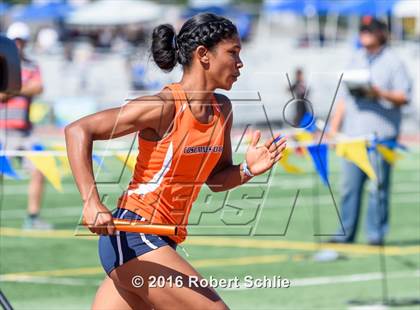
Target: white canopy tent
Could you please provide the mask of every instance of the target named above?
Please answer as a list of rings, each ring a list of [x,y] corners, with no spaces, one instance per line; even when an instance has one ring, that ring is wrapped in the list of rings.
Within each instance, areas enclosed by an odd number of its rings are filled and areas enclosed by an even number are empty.
[[[84,5],[69,15],[66,21],[66,23],[73,25],[102,26],[123,25],[153,21],[161,17],[162,11],[161,6],[155,3],[147,1],[121,0],[100,0]]]
[[[200,8],[214,6],[220,7],[221,6],[226,6],[232,2],[231,0],[189,0],[188,3],[189,6],[193,8]]]
[[[415,17],[419,18],[420,16],[420,4],[418,1],[408,0],[401,0],[395,4],[394,11],[393,11],[395,16],[400,17]]]

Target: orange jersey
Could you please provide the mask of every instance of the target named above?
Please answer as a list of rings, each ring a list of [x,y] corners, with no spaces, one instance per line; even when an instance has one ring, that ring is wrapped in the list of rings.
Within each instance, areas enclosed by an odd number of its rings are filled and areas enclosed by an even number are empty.
[[[178,236],[170,236],[175,242],[179,243],[185,240],[187,233],[186,227],[193,202],[195,201],[201,188],[216,165],[223,151],[225,123],[224,117],[214,96],[212,97],[213,117],[210,123],[201,123],[192,115],[185,93],[179,84],[171,84],[167,87],[172,91],[176,110],[171,131],[159,141],[149,141],[138,136],[139,152],[133,176],[126,193],[120,198],[119,207],[127,209],[142,216],[154,224],[164,224],[179,225]]]

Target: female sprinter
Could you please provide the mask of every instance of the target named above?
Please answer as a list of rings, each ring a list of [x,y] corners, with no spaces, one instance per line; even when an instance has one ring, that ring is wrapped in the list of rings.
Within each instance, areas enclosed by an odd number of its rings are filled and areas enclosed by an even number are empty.
[[[161,92],[153,96],[144,96],[131,101],[122,107],[103,111],[83,118],[69,125],[65,130],[68,154],[74,177],[84,202],[83,219],[91,231],[99,235],[99,255],[107,276],[98,291],[93,304],[93,309],[226,309],[227,307],[213,288],[190,285],[189,279],[202,276],[174,250],[176,245],[185,239],[189,212],[202,184],[206,183],[214,191],[226,191],[249,181],[253,175],[259,175],[270,169],[281,157],[286,144],[284,138],[276,142],[272,138],[261,146],[256,146],[261,136],[259,131],[253,132],[253,138],[242,164],[233,166],[232,159],[230,133],[232,125],[231,103],[227,97],[213,93],[218,88],[229,90],[237,79],[243,65],[239,56],[241,46],[236,27],[227,19],[211,14],[200,14],[189,19],[182,27],[177,36],[171,25],[161,25],[154,29],[151,49],[154,60],[161,69],[170,72],[178,62],[184,67],[181,82],[166,86]],[[123,136],[133,132],[139,132],[139,153],[134,174],[127,191],[120,198],[117,210],[113,215],[101,202],[95,185],[91,159],[93,141]],[[113,218],[143,220],[158,224],[173,224],[180,228],[177,236],[163,236],[115,231]],[[165,277],[165,285],[149,285],[152,277]],[[141,286],[140,275],[145,282]]]

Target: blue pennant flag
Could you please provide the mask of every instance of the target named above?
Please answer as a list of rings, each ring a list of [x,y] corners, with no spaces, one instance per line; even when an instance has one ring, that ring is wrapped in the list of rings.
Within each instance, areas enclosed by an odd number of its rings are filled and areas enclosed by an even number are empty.
[[[311,145],[307,147],[308,150],[311,156],[315,166],[315,168],[319,175],[320,175],[321,179],[325,185],[329,185],[328,178],[328,149],[327,144],[320,144],[318,145]]]
[[[370,142],[368,147],[368,151],[370,152],[375,151],[378,144],[382,145],[386,147],[391,150],[398,149],[405,151],[408,151],[408,148],[404,145],[400,144],[396,139],[381,139],[373,138]]]
[[[398,142],[397,140],[393,139],[385,139],[383,140],[377,140],[376,143],[379,144],[383,145],[390,149],[394,149],[397,148],[406,151],[408,151],[407,147],[399,143]]]
[[[32,148],[33,151],[44,151],[45,149],[45,147],[43,145],[39,144],[33,144],[31,148]]]
[[[300,121],[299,126],[299,128],[302,128],[311,133],[315,132],[317,128],[316,129],[315,120],[316,122],[314,115],[311,114],[307,112],[305,112],[305,113]]]
[[[9,159],[4,156],[0,156],[0,173],[4,174],[16,179],[20,179],[19,175],[15,172],[10,163]]]
[[[7,157],[2,155],[1,157],[0,155],[0,173],[11,177],[16,179],[20,179],[20,176],[16,173]],[[0,150],[2,150],[2,146],[0,143]]]
[[[98,155],[92,154],[92,158],[94,162],[96,162],[97,165],[101,165],[101,159]]]
[[[107,171],[107,169],[104,162],[103,163],[101,157],[97,156],[99,155],[93,154],[92,153],[92,157],[93,161],[105,171]]]

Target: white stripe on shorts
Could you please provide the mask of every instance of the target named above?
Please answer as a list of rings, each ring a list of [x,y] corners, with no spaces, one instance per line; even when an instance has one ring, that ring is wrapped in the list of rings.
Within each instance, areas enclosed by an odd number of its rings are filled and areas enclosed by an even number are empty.
[[[122,265],[123,263],[123,256],[121,244],[120,231],[118,231],[116,232],[117,238],[117,245],[119,256],[119,265]],[[124,210],[124,211],[121,216],[121,217],[118,218],[123,218],[126,213],[129,210]]]
[[[157,249],[158,247],[150,242],[151,241],[147,239],[144,233],[140,233],[141,238],[145,244],[146,244],[151,248],[153,249]],[[145,218],[142,217],[140,220],[141,221],[145,221]]]

